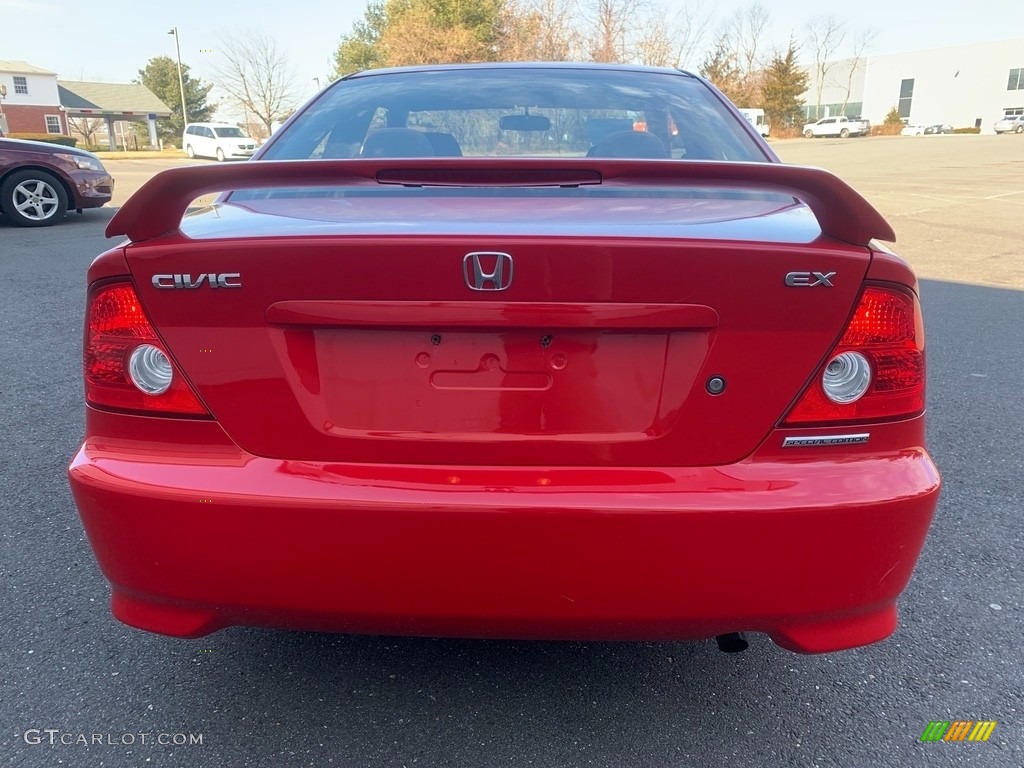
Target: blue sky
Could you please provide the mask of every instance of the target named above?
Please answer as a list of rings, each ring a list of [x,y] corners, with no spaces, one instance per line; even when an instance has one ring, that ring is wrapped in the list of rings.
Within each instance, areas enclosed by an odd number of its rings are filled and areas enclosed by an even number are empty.
[[[121,4],[86,2],[80,0],[0,0],[0,59],[24,60],[55,71],[66,80],[130,81],[151,56],[175,54],[174,37],[166,34],[171,27],[179,28],[183,59],[197,76],[216,83],[217,50],[226,35],[252,30],[273,37],[288,55],[296,73],[296,85],[301,101],[316,92],[315,76],[325,82],[340,35],[350,30],[353,21],[361,16],[366,3],[356,0],[177,0]],[[1024,0],[928,0],[920,2],[894,2],[890,0],[861,0],[842,2],[794,0],[770,0],[763,3],[771,15],[770,43],[784,45],[792,30],[800,40],[807,20],[815,14],[832,13],[846,20],[852,30],[874,27],[878,32],[870,53],[887,53],[1024,36]],[[744,0],[690,1],[713,18],[712,28],[749,3]]]

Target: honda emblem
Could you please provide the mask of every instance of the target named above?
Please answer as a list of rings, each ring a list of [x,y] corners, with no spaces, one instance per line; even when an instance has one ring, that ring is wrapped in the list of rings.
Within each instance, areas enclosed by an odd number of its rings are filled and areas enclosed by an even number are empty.
[[[510,254],[499,252],[473,252],[465,255],[463,261],[463,271],[466,284],[470,289],[478,291],[504,291],[510,286],[513,275],[513,261]]]

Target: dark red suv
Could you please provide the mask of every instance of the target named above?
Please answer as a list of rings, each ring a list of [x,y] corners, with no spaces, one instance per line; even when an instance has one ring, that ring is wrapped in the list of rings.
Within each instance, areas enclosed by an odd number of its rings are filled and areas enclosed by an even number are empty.
[[[29,227],[51,225],[60,221],[68,210],[100,207],[111,200],[114,181],[95,155],[75,148],[41,142],[0,138],[0,209],[12,224]]]

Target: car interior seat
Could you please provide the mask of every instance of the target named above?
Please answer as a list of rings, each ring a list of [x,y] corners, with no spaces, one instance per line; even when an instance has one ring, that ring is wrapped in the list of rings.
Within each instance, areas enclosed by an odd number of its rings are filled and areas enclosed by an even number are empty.
[[[383,128],[367,136],[362,146],[361,155],[365,157],[382,157],[393,158],[416,157],[434,157],[435,153],[430,141],[423,132],[405,128]]]
[[[454,136],[450,133],[432,132],[425,132],[423,135],[427,138],[431,145],[436,156],[441,157],[459,157],[463,155],[460,145]]]
[[[669,158],[670,155],[664,143],[656,136],[647,132],[629,130],[613,133],[594,145],[587,153],[587,157],[606,158],[637,158],[660,159]]]

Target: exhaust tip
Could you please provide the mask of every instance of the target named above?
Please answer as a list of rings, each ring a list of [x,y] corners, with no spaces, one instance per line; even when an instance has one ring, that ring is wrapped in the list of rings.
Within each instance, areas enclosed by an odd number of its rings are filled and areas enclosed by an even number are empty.
[[[739,632],[733,632],[716,636],[716,640],[719,650],[725,653],[739,653],[747,650],[749,644],[744,634]]]

